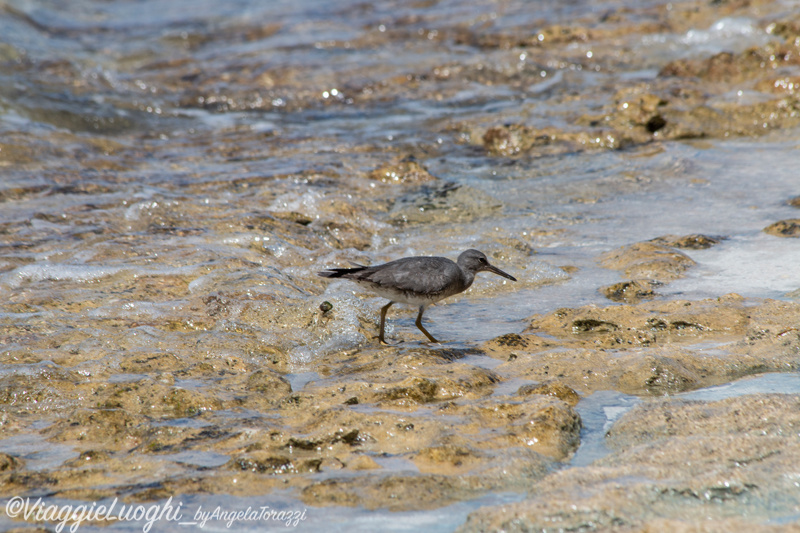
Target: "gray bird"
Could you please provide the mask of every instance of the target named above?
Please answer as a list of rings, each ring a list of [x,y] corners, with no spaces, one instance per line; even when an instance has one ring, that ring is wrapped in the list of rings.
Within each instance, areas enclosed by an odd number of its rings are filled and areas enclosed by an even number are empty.
[[[421,256],[404,258],[375,266],[365,266],[359,265],[355,268],[332,268],[318,273],[319,276],[330,278],[342,278],[352,280],[380,296],[390,300],[388,304],[381,308],[381,318],[378,339],[381,344],[387,344],[384,338],[385,317],[388,310],[394,303],[403,303],[419,306],[419,312],[415,324],[422,333],[433,343],[439,343],[424,327],[421,322],[425,309],[433,303],[466,290],[471,286],[477,273],[483,271],[492,272],[513,281],[517,281],[514,277],[490,264],[485,254],[477,250],[471,249],[460,254],[456,262],[446,258]]]

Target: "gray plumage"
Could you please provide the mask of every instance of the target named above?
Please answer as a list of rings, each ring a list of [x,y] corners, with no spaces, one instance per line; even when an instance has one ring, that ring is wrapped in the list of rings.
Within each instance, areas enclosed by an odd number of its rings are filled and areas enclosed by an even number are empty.
[[[391,301],[381,309],[381,322],[378,340],[385,345],[384,335],[385,317],[389,307],[396,302],[419,306],[419,312],[415,325],[433,342],[438,342],[421,324],[422,315],[428,306],[440,300],[466,290],[472,285],[476,273],[482,271],[490,271],[516,282],[514,277],[491,265],[485,255],[477,250],[472,249],[461,253],[456,263],[444,257],[407,257],[376,266],[358,266],[354,268],[333,268],[317,273],[321,277],[349,279],[356,282],[375,293]]]

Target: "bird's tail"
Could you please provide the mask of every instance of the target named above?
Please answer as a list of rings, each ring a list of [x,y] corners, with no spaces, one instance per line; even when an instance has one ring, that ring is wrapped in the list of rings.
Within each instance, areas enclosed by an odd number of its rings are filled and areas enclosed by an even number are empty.
[[[362,271],[368,267],[363,265],[359,265],[355,263],[352,264],[358,265],[354,268],[330,268],[324,271],[318,272],[317,275],[323,277],[332,278],[336,278],[345,277],[349,274],[354,274]]]

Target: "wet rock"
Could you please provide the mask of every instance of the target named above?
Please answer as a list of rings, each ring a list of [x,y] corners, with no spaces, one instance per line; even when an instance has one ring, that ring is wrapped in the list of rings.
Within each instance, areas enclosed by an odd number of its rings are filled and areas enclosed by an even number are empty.
[[[587,345],[646,345],[744,333],[747,322],[747,313],[741,304],[741,298],[734,295],[722,300],[704,300],[697,302],[678,301],[662,302],[646,302],[635,306],[625,305],[600,308],[593,306],[587,306],[576,309],[560,309],[542,317],[534,317],[527,332],[543,331],[561,337],[571,337]]]
[[[762,80],[756,83],[755,89],[761,92],[770,93],[777,95],[796,95],[800,89],[800,76],[785,75],[780,77]]]
[[[24,465],[24,461],[15,456],[4,453],[0,453],[0,473],[3,473],[11,471],[21,469]]]
[[[331,330],[338,325],[336,311],[324,315],[320,313],[318,301],[289,281],[284,287],[277,286],[266,293],[234,294],[230,295],[231,301],[238,302],[229,309],[231,320],[225,321],[225,329],[232,334],[232,341],[247,348],[246,354],[255,353],[262,355],[273,371],[286,372],[292,369],[291,351],[299,348],[323,344],[331,334]],[[352,303],[342,303],[334,298],[330,298],[338,308]],[[364,336],[371,337],[374,333],[374,325],[369,325],[370,333]],[[281,335],[270,334],[276,328],[280,328]],[[284,301],[294,301],[296,305],[283,305]],[[240,335],[239,340],[235,339],[236,334]],[[365,333],[367,324],[365,319]]]
[[[48,529],[44,527],[35,527],[26,526],[18,528],[14,527],[7,530],[7,533],[49,533]]]
[[[366,455],[357,455],[349,462],[347,466],[353,470],[358,471],[381,469],[380,465],[372,458]]]
[[[401,454],[415,451],[431,445],[448,433],[450,427],[442,420],[425,416],[415,411],[382,410],[378,408],[370,410],[356,411],[349,407],[338,405],[328,406],[327,401],[323,405],[307,402],[291,412],[303,409],[294,419],[293,431],[289,433],[271,434],[266,441],[262,438],[256,441],[257,445],[284,453],[289,449],[294,457],[320,458],[331,457],[344,457],[352,453],[378,453]],[[343,460],[346,465],[350,460]]]
[[[791,318],[793,314],[800,312],[800,305],[796,302],[790,302],[774,300],[767,300],[760,305],[748,310],[749,321],[743,338],[735,345],[741,350],[760,355],[771,351],[775,355],[781,354],[788,350],[797,349],[798,342],[800,342],[800,332],[795,321]]]
[[[634,140],[627,134],[610,128],[593,127],[585,130],[569,131],[550,127],[539,129],[517,124],[490,127],[482,135],[482,145],[489,154],[500,156],[513,156],[533,153],[540,156],[551,155],[594,149],[618,149],[633,144]],[[601,126],[600,121],[590,120],[591,126]]]
[[[38,408],[48,408],[53,405],[59,403],[60,397],[58,391],[51,387],[47,386],[37,379],[29,376],[13,376],[7,376],[2,378],[2,393],[0,396],[0,404],[4,405],[8,408],[14,407],[26,410],[34,410]]]
[[[552,396],[540,395],[528,395],[520,402],[488,400],[464,409],[464,414],[470,418],[471,423],[462,429],[462,435],[474,439],[474,445],[484,449],[500,449],[515,446],[523,446],[557,460],[563,460],[571,455],[580,443],[581,418],[569,404]],[[475,433],[485,433],[486,427],[493,430],[488,436],[480,436]]]
[[[131,494],[148,492],[155,498],[174,496],[164,489],[163,477],[180,476],[185,472],[185,467],[169,461],[151,456],[130,455],[126,453],[116,453],[107,457],[99,456],[92,460],[83,462],[79,458],[67,462],[63,467],[50,471],[53,477],[53,497],[87,501],[95,501],[114,497],[119,494],[117,485],[125,485],[126,500],[144,501]]]
[[[317,200],[315,196],[307,200],[311,205],[307,209],[301,197],[290,197],[266,213],[248,214],[234,220],[227,220],[223,222],[224,226],[216,229],[230,232],[232,228],[253,234],[251,247],[257,251],[273,255],[291,253],[295,247],[306,250],[322,245],[322,238],[318,233],[302,230],[316,220],[319,213],[315,210]],[[217,289],[222,290],[223,286]]]
[[[128,450],[134,448],[140,444],[150,419],[141,415],[133,414],[120,409],[80,409],[74,411],[64,418],[57,421],[42,432],[49,439],[62,442],[77,441],[84,442],[86,447],[94,448],[98,447],[109,450]]]
[[[448,443],[446,444],[424,448],[413,456],[412,460],[422,473],[427,473],[457,475],[467,472],[473,469],[483,461],[487,454],[467,446]]]
[[[517,396],[527,396],[535,394],[539,395],[552,396],[565,402],[572,407],[576,406],[580,400],[580,396],[571,388],[564,384],[557,381],[550,381],[535,385],[523,385],[517,392]]]
[[[10,493],[15,495],[22,494],[34,490],[41,491],[42,489],[51,490],[57,485],[59,481],[58,477],[55,473],[49,472],[23,470],[21,471],[13,471],[5,475],[0,475],[4,485],[4,489]]]
[[[607,433],[607,444],[614,449],[628,449],[646,443],[678,436],[684,437],[735,434],[765,436],[788,436],[800,430],[800,395],[758,394],[730,398],[712,402],[680,400],[656,400],[639,405],[621,417]]]
[[[371,234],[365,232],[363,226],[346,222],[337,222],[329,221],[315,224],[314,228],[324,228],[326,233],[324,234],[326,243],[334,248],[342,250],[347,249],[365,250],[370,248],[372,241]]]
[[[319,472],[322,461],[318,459],[298,460],[294,458],[283,455],[275,455],[270,452],[262,451],[254,451],[247,454],[232,459],[228,465],[230,469],[269,475],[305,474]]]
[[[722,239],[718,237],[713,237],[700,234],[693,234],[680,237],[672,235],[663,236],[652,240],[651,242],[670,247],[685,249],[707,249],[719,243]]]
[[[651,141],[654,134],[667,125],[667,120],[663,114],[663,109],[668,103],[663,97],[650,93],[648,86],[640,85],[622,89],[614,96],[613,110],[603,117],[582,117],[578,124],[590,126],[597,126],[601,124],[605,127],[622,132],[637,144]]]
[[[420,509],[433,509],[460,501],[472,499],[490,490],[524,490],[542,478],[549,470],[549,462],[530,450],[516,448],[497,454],[473,450],[459,446],[446,444],[426,449],[412,459],[420,465],[421,474],[384,473],[369,471],[358,480],[351,478],[336,478],[314,482],[302,490],[301,499],[309,505],[322,506],[362,506],[368,509],[384,508],[397,511]]]
[[[227,469],[221,468],[205,475],[192,475],[185,471],[178,471],[157,484],[150,481],[145,483],[137,482],[131,483],[128,487],[131,501],[151,502],[155,500],[164,500],[170,496],[176,498],[182,494],[213,494],[224,493],[232,496],[243,497],[251,497],[255,494],[269,494],[276,490],[285,489],[293,484],[294,477],[289,475],[272,475],[234,468]]]
[[[439,223],[446,222],[463,222],[490,216],[498,211],[502,206],[501,202],[481,191],[466,185],[462,185],[451,182],[446,182],[439,185],[423,186],[421,190],[403,196],[396,201],[390,212],[390,220],[397,224]]]
[[[397,385],[379,393],[378,400],[384,402],[397,402],[401,404],[418,404],[431,402],[443,399],[440,393],[440,388],[437,381],[429,379],[412,377]]]
[[[96,394],[100,397],[96,406],[101,409],[122,409],[129,413],[142,414],[153,417],[181,418],[195,416],[205,411],[221,409],[223,404],[215,398],[210,398],[199,392],[157,382],[149,378],[146,378],[135,382],[111,384],[99,389]]]
[[[7,187],[0,191],[0,203],[24,199],[41,193],[47,190],[47,186],[43,185],[30,185],[26,186]],[[16,161],[20,156],[19,151],[16,147],[12,147],[4,143],[0,143],[0,152],[3,156],[2,162],[7,164],[17,162],[28,162],[34,159],[24,156],[22,160]]]
[[[772,42],[760,48],[752,48],[740,53],[722,52],[708,58],[690,59],[679,59],[671,62],[661,69],[659,76],[696,77],[712,82],[720,82],[728,84],[740,83],[755,78],[761,78],[766,71],[772,71],[782,67],[800,64],[795,52],[796,46],[790,47],[778,42]]]
[[[0,164],[5,166],[10,165],[23,165],[33,163],[47,157],[54,159],[65,156],[65,152],[61,149],[49,143],[44,143],[40,141],[31,143],[31,139],[19,139],[19,142],[13,142],[13,138],[7,137],[0,145]],[[0,201],[5,201],[17,198],[23,198],[47,188],[28,185],[20,187],[12,187],[5,191],[0,196]]]
[[[715,531],[737,531],[741,528],[756,528],[767,519],[791,514],[796,508],[794,480],[786,478],[785,472],[800,456],[800,442],[797,438],[798,397],[794,395],[752,395],[709,403],[666,400],[646,402],[623,416],[609,431],[609,441],[615,452],[587,467],[563,470],[550,475],[532,491],[525,502],[482,508],[472,513],[459,531],[484,531],[489,530],[524,531],[548,529],[556,519],[560,527],[567,529],[594,528],[618,529],[623,523],[626,528],[656,531],[665,526],[693,527],[713,519]]]
[[[800,208],[800,196],[797,196],[792,198],[788,201],[789,206]]]
[[[242,373],[225,378],[220,381],[220,385],[228,394],[232,395],[230,402],[237,407],[265,411],[276,406],[280,400],[292,392],[290,383],[278,373],[266,368],[262,368],[246,373]]]
[[[782,237],[800,237],[800,219],[787,219],[772,224],[764,229],[763,231],[771,235]]]
[[[497,345],[501,347],[514,347],[525,348],[529,345],[528,341],[520,335],[515,333],[509,333],[493,339],[493,342]]]
[[[481,350],[488,356],[504,359],[515,358],[521,354],[539,351],[555,347],[557,344],[540,336],[531,334],[522,334],[513,333],[500,336],[488,341],[481,346]]]
[[[274,398],[278,398],[283,396],[292,392],[291,386],[287,380],[274,372],[265,369],[261,369],[254,372],[247,377],[247,388],[249,392]]]
[[[514,155],[531,150],[534,146],[541,145],[548,145],[551,141],[551,132],[539,131],[517,124],[509,124],[511,125],[497,126],[487,129],[482,138],[484,147],[490,154],[509,156]]]
[[[128,357],[122,359],[119,367],[121,372],[131,374],[164,373],[169,376],[171,372],[176,372],[180,370],[185,370],[187,363],[171,353],[147,353],[145,354],[132,354]]]
[[[375,393],[374,400],[379,403],[389,403],[399,406],[415,405],[463,397],[472,398],[491,394],[495,385],[501,381],[499,376],[488,370],[476,367],[458,370],[459,377],[433,377],[411,376],[396,384],[389,384],[381,386]]]
[[[320,244],[338,249],[354,248],[360,250],[366,249],[370,245],[373,233],[383,226],[371,217],[371,213],[385,209],[385,202],[370,196],[371,202],[364,203],[355,197],[361,198],[358,190],[352,190],[348,195],[331,194],[321,190],[312,189],[302,192],[290,192],[276,198],[269,207],[269,212],[276,218],[288,218],[294,222],[291,226],[283,228],[280,233],[253,243],[257,248],[261,248],[266,252],[281,256],[290,251],[296,255],[294,263],[302,262],[310,249],[319,248]],[[276,225],[271,222],[267,222],[267,227]],[[280,241],[285,241],[287,245],[282,245]]]
[[[112,458],[112,454],[110,452],[103,450],[87,450],[80,453],[79,457],[65,463],[65,465],[79,467],[89,464],[93,464],[102,463],[108,461]]]
[[[491,394],[502,378],[490,370],[459,362],[467,353],[475,353],[476,350],[451,350],[440,348],[419,348],[410,346],[406,349],[388,347],[372,350],[365,350],[346,355],[342,366],[336,365],[338,375],[345,375],[349,377],[346,386],[337,383],[313,382],[306,385],[303,391],[333,404],[346,404],[384,403],[394,408],[415,409],[418,405],[460,398],[470,399],[481,398]]]
[[[799,121],[794,83],[790,77],[763,79],[765,75],[773,73],[775,69],[792,68],[797,64],[797,44],[782,44],[773,42],[762,47],[750,49],[740,53],[723,52],[709,58],[676,60],[663,67],[658,78],[645,84],[637,84],[618,90],[599,115],[586,115],[578,118],[574,123],[583,130],[580,134],[614,139],[614,142],[597,142],[593,145],[598,148],[614,148],[627,145],[647,143],[659,139],[719,138],[734,135],[762,135],[768,131],[794,127]],[[737,99],[731,99],[726,92],[737,86],[752,85],[754,79],[762,94],[773,93],[772,97],[743,97],[740,89]],[[511,145],[517,151],[524,151],[527,147],[512,136],[507,139],[494,135],[502,141],[498,146],[502,150]],[[554,133],[551,138],[562,137],[560,133]]]
[[[243,433],[237,428],[227,429],[223,426],[209,424],[201,427],[194,427],[177,424],[173,425],[160,424],[151,426],[145,430],[141,443],[137,450],[149,454],[172,453],[190,450],[197,450],[220,449],[226,452],[240,444],[239,440]]]
[[[663,281],[670,281],[683,276],[683,272],[696,263],[691,258],[679,251],[664,245],[646,242],[642,242],[622,247],[620,249],[603,254],[600,258],[600,264],[607,268],[623,271],[627,277],[635,279],[649,279]]]
[[[54,364],[47,362],[28,365],[27,372],[18,374],[10,373],[0,379],[0,404],[7,410],[17,414],[44,412],[67,408],[75,404],[77,399],[86,394],[91,394],[92,386],[85,377]]]
[[[304,489],[301,495],[301,497],[305,503],[321,506],[354,507],[360,505],[361,501],[359,497],[352,486],[345,481],[332,479],[314,483]]]
[[[657,395],[673,394],[697,388],[701,381],[700,375],[691,369],[685,367],[679,360],[661,355],[644,355],[630,360],[619,377],[616,386],[621,390],[630,390],[645,391],[650,394]]]
[[[487,354],[504,361],[496,370],[500,374],[544,382],[555,379],[581,393],[612,389],[632,394],[662,394],[713,385],[743,376],[769,371],[792,371],[800,367],[796,355],[800,347],[800,333],[789,317],[797,310],[798,303],[769,301],[753,307],[735,294],[721,298],[692,302],[645,302],[635,305],[620,305],[603,308],[589,306],[576,310],[562,309],[541,317],[533,317],[531,328],[520,335],[523,339],[536,338],[535,331],[559,338],[557,350],[532,343],[524,349],[499,346],[492,341],[485,343]]]
[[[17,433],[28,425],[27,419],[23,414],[17,413],[11,413],[7,411],[0,413],[0,435],[7,437]]]
[[[427,169],[422,165],[412,156],[409,156],[396,163],[382,166],[369,173],[369,178],[374,180],[381,181],[385,183],[406,185],[430,182],[438,179],[429,173]]]
[[[656,295],[652,287],[658,284],[648,280],[633,280],[629,281],[621,282],[609,286],[599,288],[600,292],[610,300],[619,302],[636,303],[644,299],[652,298]]]

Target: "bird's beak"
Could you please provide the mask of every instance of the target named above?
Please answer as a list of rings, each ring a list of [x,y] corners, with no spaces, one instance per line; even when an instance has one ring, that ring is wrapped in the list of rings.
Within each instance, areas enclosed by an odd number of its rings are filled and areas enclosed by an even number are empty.
[[[494,266],[488,263],[482,270],[491,272],[511,280],[513,281],[517,281],[516,278]]]

